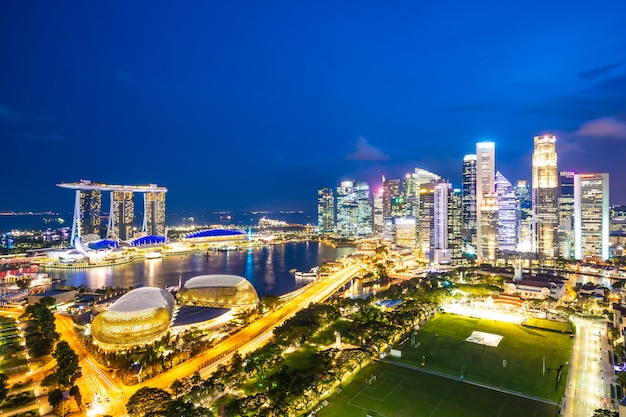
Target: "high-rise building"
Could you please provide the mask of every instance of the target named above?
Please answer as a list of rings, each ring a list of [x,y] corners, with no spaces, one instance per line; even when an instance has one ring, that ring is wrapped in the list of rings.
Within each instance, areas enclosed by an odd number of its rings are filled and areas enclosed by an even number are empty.
[[[476,155],[465,155],[463,160],[462,181],[462,209],[463,237],[464,243],[468,246],[472,246],[475,251],[476,233],[476,174],[476,167],[477,159]]]
[[[574,172],[561,172],[559,175],[559,221],[558,230],[559,256],[568,259],[574,258]]]
[[[372,207],[371,200],[369,196],[369,187],[367,183],[355,181],[343,181],[337,189],[337,196],[336,233],[340,236],[345,238],[368,237],[372,235]]]
[[[432,260],[432,252],[434,248],[434,209],[435,203],[434,182],[422,184],[420,187],[419,216],[417,223],[417,256],[422,259],[428,261]]]
[[[395,198],[402,197],[401,192],[401,183],[399,179],[394,179],[388,180],[383,177],[383,217],[392,217],[392,200]]]
[[[520,211],[518,230],[518,242],[517,251],[522,252],[528,252],[532,251],[532,201],[530,188],[526,180],[518,180],[515,189],[515,193],[518,203]]]
[[[491,241],[493,237],[489,237],[483,238],[481,235],[484,230],[492,230],[481,227],[482,206],[486,195],[492,196],[495,192],[495,142],[480,142],[476,144],[476,215],[477,235],[476,240],[477,252],[478,258],[484,252],[481,246],[484,241]]]
[[[534,136],[534,151],[532,157],[532,196],[533,218],[533,249],[538,255],[548,258],[555,258],[558,254],[558,174],[556,144],[556,137],[552,135]]]
[[[494,191],[493,193],[483,193],[480,216],[480,222],[479,227],[480,231],[479,235],[482,240],[480,241],[478,246],[480,250],[477,254],[479,259],[483,261],[494,262],[496,259],[496,253],[498,246],[498,212],[497,195]]]
[[[160,236],[165,236],[165,193],[155,192],[146,192],[144,195],[144,216],[142,228],[142,231],[149,235]]]
[[[575,225],[574,229],[575,253],[576,259],[591,258],[600,258],[606,261],[609,257],[609,173],[599,174],[574,174],[574,217]]]
[[[514,188],[510,181],[498,171],[495,176],[496,189],[498,212],[497,228],[498,240],[498,250],[505,252],[512,252],[517,250],[518,241],[519,207]]]
[[[77,190],[77,194],[79,194],[80,203],[80,213],[82,229],[82,235],[94,234],[99,235],[100,231],[102,196],[101,192],[97,190]]]
[[[133,238],[134,214],[134,193],[130,191],[111,191],[111,201],[112,215],[109,216],[109,227],[107,233],[107,238],[116,238],[122,240],[129,240]]]
[[[325,187],[320,187],[318,190],[318,202],[317,206],[318,216],[318,233],[323,234],[331,234],[334,232],[335,222],[335,201],[333,191],[331,188]]]
[[[374,197],[373,220],[373,232],[374,236],[381,236],[383,232],[383,223],[384,219],[383,212],[383,189],[382,187],[376,191]]]
[[[447,245],[451,260],[452,263],[460,263],[463,258],[463,241],[462,204],[462,194],[460,189],[452,189],[448,197],[448,243]]]

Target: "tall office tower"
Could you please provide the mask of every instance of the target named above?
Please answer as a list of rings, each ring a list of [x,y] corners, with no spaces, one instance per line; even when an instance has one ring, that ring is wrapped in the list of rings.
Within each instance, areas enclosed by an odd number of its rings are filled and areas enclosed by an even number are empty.
[[[343,181],[337,189],[337,204],[336,227],[336,232],[339,236],[347,238],[364,237],[371,236],[372,232],[372,207],[371,200],[369,196],[369,187],[365,182],[349,181]]]
[[[481,206],[480,221],[480,231],[479,235],[482,240],[479,244],[480,252],[477,253],[479,259],[483,261],[494,262],[496,259],[496,253],[498,246],[498,235],[497,231],[498,221],[498,213],[497,194],[495,193],[484,193]]]
[[[559,217],[558,234],[559,256],[568,259],[574,258],[574,172],[561,172],[559,175],[559,190],[558,215]]]
[[[392,199],[399,197],[401,197],[401,190],[400,186],[401,184],[399,179],[394,179],[388,180],[383,177],[383,217],[392,217],[391,213],[392,209]]]
[[[451,263],[451,256],[448,250],[448,213],[449,195],[452,190],[451,184],[446,181],[438,181],[434,183],[433,229],[432,244],[433,250],[432,259],[437,264]]]
[[[318,219],[318,234],[331,234],[334,232],[335,220],[334,213],[335,215],[335,201],[333,191],[331,188],[325,187],[320,187],[318,190],[318,199],[317,203]]]
[[[477,159],[476,155],[471,154],[464,156],[463,162],[462,181],[462,211],[463,233],[463,239],[466,246],[472,245],[475,249],[476,235],[476,179],[476,167]]]
[[[419,208],[419,184],[416,178],[414,178],[412,174],[407,174],[402,184],[402,191],[404,202],[405,208],[405,212],[407,216],[417,217]]]
[[[387,242],[392,243],[390,242],[395,242],[395,226],[392,218],[388,217],[383,219],[383,224],[382,239]]]
[[[384,218],[383,213],[383,189],[381,188],[375,192],[374,197],[373,220],[373,232],[374,236],[380,237],[383,232],[383,222]]]
[[[74,245],[74,240],[79,237],[92,234],[99,235],[100,231],[101,213],[101,192],[97,190],[90,190],[76,189],[75,194],[75,204],[73,216],[72,230],[70,240],[70,245]]]
[[[369,186],[366,182],[354,181],[354,192],[357,202],[358,211],[357,212],[357,237],[368,237],[372,236],[373,224],[373,210],[371,198],[370,197]]]
[[[532,196],[533,218],[533,249],[537,254],[547,258],[555,258],[558,254],[558,236],[557,232],[558,226],[558,175],[556,145],[556,137],[552,135],[534,136],[534,151],[532,157]]]
[[[165,236],[165,193],[157,192],[146,192],[144,195],[144,218],[142,227],[142,231],[148,235],[161,236]]]
[[[492,195],[495,191],[495,142],[480,142],[476,144],[476,223],[477,227],[476,240],[476,247],[478,257],[484,251],[481,247],[483,241],[490,241],[491,238],[483,239],[481,235],[483,229],[481,226],[482,205],[486,195]]]
[[[448,196],[448,242],[447,246],[449,251],[452,263],[458,263],[462,261],[463,249],[463,241],[462,202],[462,193],[460,189],[452,189]]]
[[[518,201],[520,212],[518,231],[518,242],[517,251],[522,252],[530,252],[532,249],[532,202],[530,188],[526,180],[518,180],[515,189],[515,194]]]
[[[401,217],[392,218],[395,226],[395,245],[402,247],[414,249],[416,248],[416,221],[414,217],[411,216]]]
[[[134,193],[130,191],[111,191],[111,206],[109,218],[109,226],[107,232],[107,238],[116,238],[122,240],[127,240],[132,239],[133,235],[134,209]]]
[[[575,239],[575,258],[579,260],[585,258],[600,258],[606,261],[609,257],[609,174],[574,174],[574,216],[575,226],[574,231]]]
[[[519,207],[514,188],[510,181],[498,171],[495,176],[496,190],[498,210],[498,224],[497,228],[498,238],[498,250],[512,252],[517,249],[518,239]]]
[[[433,237],[434,231],[434,221],[435,193],[434,182],[420,185],[419,216],[417,223],[417,256],[426,261],[431,261],[434,245],[434,241]]]

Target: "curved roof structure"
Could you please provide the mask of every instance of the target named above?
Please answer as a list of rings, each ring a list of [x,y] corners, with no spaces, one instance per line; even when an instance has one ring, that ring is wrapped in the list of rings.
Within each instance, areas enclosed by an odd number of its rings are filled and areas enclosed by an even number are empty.
[[[218,228],[214,229],[207,229],[190,233],[184,236],[188,239],[209,238],[217,238],[238,237],[247,235],[243,231],[234,229],[225,229]]]
[[[204,275],[191,278],[184,285],[182,289],[178,292],[177,297],[181,303],[211,307],[229,308],[246,307],[253,307],[258,304],[259,298],[255,289],[249,281],[242,277],[233,275]]]
[[[162,244],[166,243],[166,238],[163,236],[152,235],[148,235],[130,240],[129,243],[132,246],[140,246],[154,244]]]
[[[91,325],[91,332],[95,341],[105,349],[121,349],[151,343],[164,335],[167,331],[171,321],[176,301],[170,292],[150,286],[133,290],[122,296],[106,310],[95,317]]]

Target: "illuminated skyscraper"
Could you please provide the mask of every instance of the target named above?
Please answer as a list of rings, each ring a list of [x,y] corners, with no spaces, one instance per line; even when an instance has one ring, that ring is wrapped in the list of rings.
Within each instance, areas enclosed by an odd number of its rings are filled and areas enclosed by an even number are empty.
[[[335,202],[333,190],[327,187],[320,187],[318,190],[318,203],[317,207],[318,215],[318,230],[320,234],[331,234],[334,232],[335,222]]]
[[[417,256],[425,261],[429,261],[432,256],[432,252],[434,248],[434,221],[435,213],[434,209],[435,205],[435,194],[434,183],[430,183],[422,184],[420,187],[419,216],[417,223]]]
[[[343,181],[337,189],[337,203],[336,226],[336,232],[339,236],[347,238],[364,237],[368,237],[372,235],[372,206],[371,199],[369,195],[369,187],[367,183],[355,181]]]
[[[533,218],[533,248],[536,253],[547,258],[555,258],[558,254],[558,236],[557,232],[558,226],[558,175],[556,145],[556,137],[552,135],[534,136],[534,151],[532,157],[532,196]]]
[[[479,258],[484,251],[480,246],[485,242],[490,242],[498,238],[495,236],[482,237],[483,231],[493,230],[495,234],[497,229],[485,228],[481,226],[482,206],[486,195],[492,196],[495,192],[495,142],[480,142],[476,144],[476,213],[477,237],[476,241],[477,247],[477,254]],[[492,209],[490,205],[488,212]]]
[[[480,232],[479,235],[482,239],[479,243],[480,252],[477,253],[479,259],[485,261],[492,262],[496,260],[496,252],[498,245],[498,213],[497,194],[495,193],[483,193],[483,197],[481,207],[481,211],[479,228]]]
[[[462,232],[463,228],[462,217],[462,195],[460,189],[452,189],[448,196],[448,210],[447,214],[448,220],[448,228],[447,245],[451,260],[452,263],[457,263],[462,261],[463,249],[463,241]]]
[[[518,242],[519,207],[515,192],[515,188],[512,186],[511,182],[498,171],[495,177],[497,199],[498,211],[497,229],[498,237],[498,250],[505,251],[511,252],[516,250]]]
[[[515,193],[519,206],[520,212],[518,230],[518,242],[517,251],[522,252],[530,252],[532,249],[532,201],[530,188],[526,180],[519,180],[516,185],[515,189]]]
[[[409,216],[405,217],[397,217],[393,219],[395,227],[395,244],[400,247],[415,249],[416,247],[416,221],[414,217]]]
[[[383,212],[383,191],[382,187],[376,191],[374,196],[373,221],[373,234],[378,237],[382,235],[383,231],[383,223],[384,219]]]
[[[599,174],[574,174],[574,215],[575,255],[576,259],[591,258],[600,258],[606,261],[609,257],[609,173]]]
[[[144,195],[144,216],[142,230],[144,232],[148,235],[161,236],[165,236],[165,193],[146,192]]]
[[[107,238],[116,238],[122,240],[129,240],[133,238],[134,208],[134,193],[130,191],[111,191],[111,212],[109,218],[109,226],[107,232]]]
[[[465,155],[463,160],[462,183],[462,211],[463,239],[465,244],[475,246],[476,236],[476,180],[476,167],[477,159],[476,155]]]
[[[559,214],[558,238],[559,246],[559,256],[568,259],[574,258],[574,172],[561,172],[559,175]]]
[[[401,184],[399,179],[394,179],[388,180],[383,177],[383,217],[392,217],[392,199],[402,197],[401,192]]]

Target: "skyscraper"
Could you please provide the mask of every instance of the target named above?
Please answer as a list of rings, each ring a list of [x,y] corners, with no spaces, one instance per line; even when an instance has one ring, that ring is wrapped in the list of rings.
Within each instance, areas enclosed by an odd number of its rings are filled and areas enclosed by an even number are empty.
[[[345,238],[368,237],[372,235],[372,205],[369,193],[369,187],[367,183],[355,181],[343,181],[337,189],[337,196],[336,233],[340,236]]]
[[[476,155],[465,155],[463,160],[462,181],[462,213],[463,235],[463,240],[466,245],[473,245],[475,250],[476,234],[476,164],[477,160]]]
[[[100,230],[102,195],[100,191],[96,190],[77,190],[80,201],[80,213],[82,229],[82,235],[94,234],[98,235]]]
[[[498,240],[498,249],[502,251],[514,252],[517,248],[518,242],[519,207],[515,192],[515,188],[512,186],[511,182],[498,171],[495,176],[498,212],[497,228]]]
[[[522,252],[530,252],[532,249],[532,220],[533,216],[532,211],[532,201],[530,188],[526,180],[518,180],[515,189],[515,193],[519,206],[520,212],[518,230],[518,242],[517,251]]]
[[[556,137],[552,135],[534,136],[534,151],[532,157],[532,196],[533,218],[533,249],[538,255],[548,258],[555,258],[558,254],[558,175],[556,145]]]
[[[496,260],[496,253],[498,246],[498,212],[497,195],[494,191],[493,193],[483,193],[483,197],[481,206],[479,230],[480,231],[479,235],[481,239],[478,246],[480,250],[477,254],[480,260],[492,262]]]
[[[392,199],[402,197],[401,192],[401,183],[399,179],[394,179],[388,180],[383,177],[383,217],[392,217]]]
[[[134,193],[130,191],[111,191],[111,201],[112,215],[110,212],[109,221],[109,227],[107,231],[107,238],[116,238],[122,240],[129,240],[133,238],[134,206]]]
[[[157,192],[146,192],[144,195],[144,213],[145,213],[142,227],[142,231],[149,235],[160,236],[165,236],[165,193]]]
[[[574,258],[574,177],[575,173],[567,171],[559,173],[559,221],[558,230],[559,256],[568,259]]]
[[[331,234],[334,232],[335,222],[335,202],[333,190],[327,187],[320,187],[318,190],[318,202],[317,206],[318,216],[318,232],[321,234]]]
[[[416,247],[416,221],[414,217],[410,216],[404,217],[397,217],[393,219],[394,224],[395,228],[395,244],[400,247],[415,249]]]
[[[447,244],[452,263],[458,263],[462,261],[463,249],[462,226],[463,228],[462,217],[462,195],[460,189],[452,189],[449,194],[448,199],[448,231]]]
[[[477,235],[476,244],[477,242],[477,254],[479,258],[484,251],[480,246],[485,242],[489,242],[497,240],[496,236],[481,237],[483,232],[492,230],[496,234],[496,229],[481,227],[482,206],[486,195],[492,197],[495,192],[495,142],[480,142],[476,144],[476,213]],[[488,212],[490,212],[492,207],[490,206]]]
[[[420,187],[419,214],[419,218],[417,222],[417,256],[426,261],[430,261],[432,256],[432,252],[434,248],[434,241],[433,237],[434,233],[434,208],[435,204],[434,199],[434,182],[422,184]]]
[[[382,187],[376,191],[374,196],[373,221],[373,232],[374,236],[381,236],[383,233],[383,223],[384,219],[383,212],[383,191]]]
[[[606,261],[609,257],[609,173],[599,174],[574,174],[574,214],[575,226],[574,230],[575,238],[575,259],[592,258],[600,258]]]

